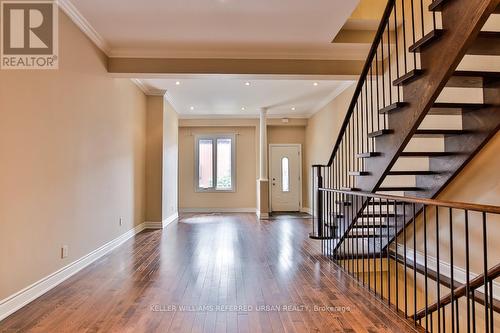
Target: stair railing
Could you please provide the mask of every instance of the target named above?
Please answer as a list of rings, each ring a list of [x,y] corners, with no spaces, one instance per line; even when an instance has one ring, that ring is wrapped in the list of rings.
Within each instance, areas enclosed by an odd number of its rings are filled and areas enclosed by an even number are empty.
[[[318,188],[322,195],[337,195],[341,200],[335,214],[342,214],[359,210],[359,204],[364,203],[363,213],[355,222],[355,228],[346,235],[346,239],[335,252],[331,247],[324,247],[325,252],[344,270],[391,307],[404,319],[412,322],[416,327],[420,326],[429,332],[492,332],[498,327],[500,319],[500,285],[495,281],[500,275],[498,240],[494,237],[500,229],[500,206],[481,205],[378,194],[356,191],[346,191],[327,188]],[[393,239],[384,251],[377,251],[377,245],[387,239]],[[398,232],[405,223],[407,227]],[[490,234],[490,230],[497,231]]]
[[[409,45],[414,45],[417,40],[422,38],[439,24],[434,11],[431,15],[425,7],[428,1],[420,0],[388,0],[385,9],[349,106],[327,165],[313,165],[312,172],[316,183],[321,181],[323,187],[350,190],[357,190],[355,177],[364,171],[364,158],[377,154],[375,143],[375,134],[389,131],[387,112],[394,108],[402,105],[402,87],[397,83],[413,70],[419,71],[419,57],[416,52],[409,51]],[[325,215],[326,221],[321,218],[326,212],[330,211],[334,201],[340,199],[331,193],[326,193],[324,198],[319,196],[318,186],[314,186],[313,193],[313,208],[318,218],[315,222],[311,238],[320,239],[324,241],[338,236],[335,247],[343,241],[342,234],[335,235],[327,225],[334,223],[332,214]],[[361,189],[367,191],[372,191],[372,189]]]

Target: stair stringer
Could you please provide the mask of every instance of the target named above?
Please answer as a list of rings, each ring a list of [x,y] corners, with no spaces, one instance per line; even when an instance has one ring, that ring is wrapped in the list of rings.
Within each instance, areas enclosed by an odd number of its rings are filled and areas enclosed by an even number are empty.
[[[376,192],[433,105],[460,63],[466,53],[467,49],[471,46],[486,21],[500,3],[500,0],[454,0],[443,9],[442,13],[444,34],[438,41],[428,46],[420,52],[421,65],[423,69],[421,76],[417,79],[404,84],[403,89],[404,101],[408,106],[397,112],[388,114],[388,124],[393,133],[375,138],[378,155],[366,160],[364,171],[368,172],[370,176],[360,178],[357,184],[358,188],[366,192]],[[355,224],[358,216],[362,213],[366,206],[368,200],[364,199],[357,204],[357,211],[346,214],[344,218],[349,222],[348,226],[333,246],[333,252],[335,253]],[[386,247],[394,237],[385,244],[378,244],[379,251]]]

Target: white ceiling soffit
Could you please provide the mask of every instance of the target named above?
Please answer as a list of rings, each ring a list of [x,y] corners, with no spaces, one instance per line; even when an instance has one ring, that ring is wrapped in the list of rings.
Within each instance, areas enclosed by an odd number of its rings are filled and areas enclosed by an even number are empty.
[[[316,80],[292,80],[272,79],[248,80],[237,78],[228,78],[213,76],[194,79],[190,78],[180,79],[176,78],[160,79],[140,79],[141,85],[151,94],[159,95],[166,90],[165,96],[182,118],[225,117],[238,117],[251,118],[258,117],[260,106],[269,108],[268,113],[270,117],[309,117],[318,111],[354,82],[352,81]]]
[[[349,59],[366,56],[366,51],[358,46],[336,45],[330,43],[358,4],[359,0],[317,0],[313,2],[302,0],[169,0],[149,0],[145,1],[127,0],[59,0],[60,6],[89,37],[110,56],[147,57],[269,58],[328,59]]]

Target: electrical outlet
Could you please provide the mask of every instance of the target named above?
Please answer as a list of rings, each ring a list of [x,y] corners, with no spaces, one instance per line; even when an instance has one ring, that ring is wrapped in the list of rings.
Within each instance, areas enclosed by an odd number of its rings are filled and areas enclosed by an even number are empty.
[[[120,217],[119,220],[119,225],[122,226],[123,224],[123,217]]]
[[[61,258],[65,258],[68,257],[68,245],[63,245],[61,248]]]

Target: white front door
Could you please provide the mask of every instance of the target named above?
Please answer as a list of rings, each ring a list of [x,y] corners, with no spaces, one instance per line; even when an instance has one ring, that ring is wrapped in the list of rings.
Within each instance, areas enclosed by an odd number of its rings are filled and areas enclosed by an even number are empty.
[[[300,211],[301,181],[301,166],[300,145],[270,145],[270,167],[271,207],[271,211]]]

